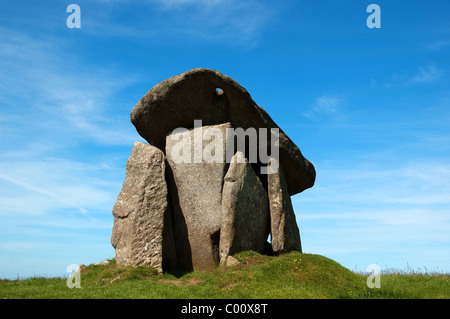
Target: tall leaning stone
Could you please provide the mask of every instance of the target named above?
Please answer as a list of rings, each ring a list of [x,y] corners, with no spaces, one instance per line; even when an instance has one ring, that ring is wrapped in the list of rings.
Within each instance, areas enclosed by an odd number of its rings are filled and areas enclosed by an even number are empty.
[[[111,241],[116,253],[116,262],[120,265],[131,265],[135,266],[144,265],[152,266],[162,273],[163,269],[170,269],[176,267],[176,258],[172,226],[171,213],[168,198],[168,191],[165,176],[165,158],[163,152],[156,147],[142,143],[136,141],[126,166],[126,177],[121,191],[113,208],[114,223]]]
[[[299,230],[296,221],[296,219],[288,189],[282,165],[275,164],[274,166],[279,168],[272,174],[267,174],[268,184],[268,193],[270,214],[271,226],[271,241],[273,252],[278,253],[287,252],[295,250],[301,252],[301,244]],[[273,164],[274,159],[269,160],[269,164]]]
[[[219,264],[219,238],[221,222],[221,212],[223,179],[228,167],[226,160],[226,129],[231,127],[229,122],[224,124],[199,127],[188,130],[184,129],[177,132],[173,132],[167,136],[166,147],[166,155],[170,170],[168,175],[169,185],[173,207],[174,230],[176,237],[176,243],[177,257],[180,268],[187,270],[212,270]]]
[[[227,173],[224,179],[224,183],[222,197],[222,222],[220,236],[220,257],[221,263],[225,262],[228,256],[246,250],[253,250],[263,254],[269,232],[269,217],[267,195],[261,182],[242,152],[237,152],[232,159]]]

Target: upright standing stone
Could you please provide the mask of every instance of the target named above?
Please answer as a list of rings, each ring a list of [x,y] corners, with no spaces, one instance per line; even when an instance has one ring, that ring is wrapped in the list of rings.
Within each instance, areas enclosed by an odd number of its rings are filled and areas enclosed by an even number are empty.
[[[226,129],[231,127],[229,123],[207,126],[172,133],[167,136],[166,149],[166,156],[170,167],[169,182],[174,214],[174,230],[176,237],[177,256],[180,267],[184,269],[207,270],[212,270],[219,264],[219,238],[221,222],[221,212],[223,179],[228,167],[225,159],[226,151]]]
[[[272,248],[274,253],[280,253],[295,250],[301,252],[301,244],[299,230],[296,221],[295,215],[289,194],[283,169],[281,165],[278,165],[278,169],[275,173],[267,175],[268,181],[268,191],[271,225],[271,240]],[[269,162],[274,161],[273,157]]]
[[[176,259],[171,217],[165,173],[165,158],[163,152],[157,148],[140,142],[136,142],[126,166],[126,179],[113,209],[114,223],[111,242],[116,251],[116,264],[139,266],[144,265],[152,266],[162,273],[163,268],[174,268],[176,264]]]
[[[230,166],[224,180],[222,200],[222,224],[220,236],[220,259],[222,263],[226,262],[228,256],[246,250],[253,250],[263,254],[269,232],[269,216],[267,195],[261,182],[248,161],[241,152],[237,152],[233,157],[231,161]]]

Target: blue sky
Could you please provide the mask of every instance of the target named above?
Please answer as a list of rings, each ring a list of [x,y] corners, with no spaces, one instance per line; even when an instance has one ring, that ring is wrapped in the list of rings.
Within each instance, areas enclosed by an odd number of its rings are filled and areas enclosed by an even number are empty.
[[[247,89],[255,101],[266,110],[316,167],[317,179],[314,187],[292,197],[301,235],[304,252],[324,255],[351,269],[364,271],[369,264],[378,264],[382,269],[407,267],[450,272],[450,5],[447,0],[419,1],[344,1],[302,0],[298,1],[176,0],[133,1],[123,0],[21,1],[1,0],[0,9],[0,278],[64,275],[68,264],[89,264],[115,256],[110,242],[113,220],[111,211],[125,178],[125,165],[135,141],[143,141],[129,120],[131,109],[149,89],[162,80],[196,67],[212,68],[232,77]],[[66,7],[73,2],[81,7],[81,29],[68,29]],[[381,7],[381,29],[368,29],[366,8],[372,2]]]

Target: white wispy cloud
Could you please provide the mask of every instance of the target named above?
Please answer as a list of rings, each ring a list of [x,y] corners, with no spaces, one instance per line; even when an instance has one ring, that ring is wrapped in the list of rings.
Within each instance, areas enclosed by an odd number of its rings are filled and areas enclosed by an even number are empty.
[[[220,4],[227,2],[228,1],[220,0],[155,0],[155,2],[160,4],[168,8],[179,7],[179,6],[190,5],[209,6],[214,7]]]
[[[87,69],[69,53],[58,48],[64,47],[64,40],[52,39],[38,40],[19,32],[1,28],[3,36],[0,46],[0,70],[2,74],[0,85],[2,107],[0,111],[0,127],[2,152],[0,156],[0,180],[1,196],[0,214],[4,216],[12,214],[41,215],[57,210],[72,209],[77,212],[83,214],[110,210],[120,188],[121,167],[114,164],[114,159],[118,157],[123,161],[129,154],[119,154],[113,151],[101,158],[94,150],[91,154],[86,149],[78,148],[77,144],[88,145],[93,148],[114,145],[120,150],[130,150],[135,140],[141,140],[129,120],[129,113],[134,101],[125,107],[114,102],[115,94],[131,83],[134,79],[103,69]],[[28,54],[32,50],[33,54]]]
[[[444,73],[435,66],[436,65],[430,64],[428,65],[419,67],[417,73],[413,76],[412,81],[412,82],[417,83],[426,83],[433,82],[439,79],[443,74]]]
[[[310,119],[316,117],[324,117],[335,116],[339,114],[341,110],[342,105],[344,101],[342,98],[334,96],[322,96],[317,98],[315,102],[307,111],[303,113],[303,116]]]
[[[366,203],[371,205],[392,204],[422,205],[426,206],[432,204],[450,204],[450,186],[447,182],[450,177],[450,167],[447,163],[432,162],[426,163],[408,164],[402,167],[384,168],[372,163],[372,167],[356,167],[352,169],[343,169],[321,168],[318,174],[319,185],[316,190],[311,191],[317,196],[325,196],[327,203],[340,203],[346,205],[350,203],[357,204],[362,204]],[[309,193],[307,199],[298,199],[312,201],[318,200]]]
[[[135,140],[135,130],[130,126],[124,126],[123,122],[129,124],[129,114],[132,104],[126,106],[114,103],[114,97],[116,93],[135,81],[132,77],[119,74],[112,74],[110,70],[98,69],[88,69],[84,67],[72,56],[58,49],[64,41],[63,39],[47,39],[38,41],[20,32],[10,32],[6,29],[0,29],[4,36],[0,45],[0,69],[3,75],[0,81],[0,90],[4,105],[9,107],[8,113],[3,109],[0,113],[7,113],[1,124],[5,127],[14,127],[18,129],[21,124],[26,124],[29,130],[31,125],[39,129],[40,120],[44,121],[48,130],[54,130],[53,134],[57,135],[56,130],[60,130],[61,134],[89,138],[100,143],[127,145]],[[23,54],[30,51],[34,54]],[[71,63],[65,63],[71,59]]]
[[[450,46],[450,40],[446,39],[442,40],[440,40],[432,43],[428,45],[428,47],[430,50],[437,51],[445,48]]]
[[[391,74],[389,79],[383,83],[385,87],[399,87],[397,86],[409,87],[415,85],[421,85],[435,82],[441,79],[444,74],[443,70],[432,63],[418,66],[415,70],[404,71]],[[370,80],[374,83],[378,81]]]
[[[112,1],[114,5],[104,9],[101,18],[86,20],[82,31],[102,36],[115,36],[142,39],[163,39],[167,42],[173,41],[208,42],[229,46],[237,46],[243,48],[252,48],[257,44],[260,34],[264,31],[269,20],[277,12],[273,3],[268,7],[269,2],[258,1],[218,0],[155,0],[153,1],[138,1],[133,4],[141,10],[129,13],[135,17],[132,24],[118,24],[115,15],[121,11],[121,2],[124,6],[129,1]],[[100,6],[105,6],[108,2],[100,1]],[[146,11],[146,15],[141,14]]]
[[[66,209],[73,209],[78,212],[84,214],[91,212],[99,213],[110,210],[115,200],[115,194],[120,188],[120,183],[109,177],[101,181],[100,176],[110,176],[113,168],[98,164],[90,164],[77,162],[61,158],[48,159],[31,157],[31,159],[18,158],[10,159],[3,157],[0,166],[0,176],[2,196],[2,204],[0,208],[0,215],[40,215],[55,211]]]

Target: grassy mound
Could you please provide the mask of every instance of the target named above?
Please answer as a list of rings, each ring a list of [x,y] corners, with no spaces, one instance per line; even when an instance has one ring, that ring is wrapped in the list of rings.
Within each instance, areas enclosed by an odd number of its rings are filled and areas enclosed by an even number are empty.
[[[219,266],[214,272],[194,272],[186,274],[170,274],[158,275],[152,267],[128,267],[118,266],[113,259],[108,265],[90,265],[81,269],[81,288],[68,289],[65,278],[33,278],[12,281],[6,280],[0,281],[0,298],[219,298],[289,299],[294,298],[450,298],[450,281],[448,275],[381,275],[381,289],[369,289],[366,285],[366,277],[348,270],[337,263],[323,256],[293,252],[274,257],[261,255],[254,252],[244,252],[234,256],[240,263],[230,267]]]

